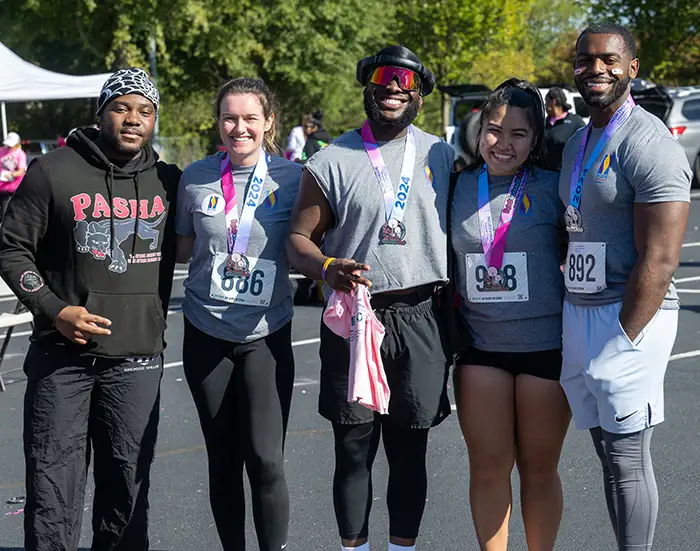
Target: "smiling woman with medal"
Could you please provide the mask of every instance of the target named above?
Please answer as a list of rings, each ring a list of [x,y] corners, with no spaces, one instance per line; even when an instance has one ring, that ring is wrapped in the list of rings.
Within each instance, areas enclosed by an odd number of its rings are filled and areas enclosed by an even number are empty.
[[[561,316],[564,287],[560,264],[560,250],[566,235],[563,227],[564,207],[558,196],[558,173],[543,170],[545,113],[543,101],[536,87],[525,81],[512,79],[501,84],[482,107],[478,163],[459,174],[452,205],[451,242],[456,256],[457,282],[462,299],[460,313],[472,344],[458,355],[455,386],[459,418],[469,453],[471,513],[482,550],[506,551],[511,501],[511,471],[517,463],[521,484],[522,511],[529,549],[553,550],[562,512],[562,492],[557,467],[570,416],[566,400],[558,381],[561,369]]]
[[[198,412],[208,451],[211,506],[224,551],[245,549],[245,504],[242,467],[246,467],[251,489],[256,530],[261,551],[280,551],[287,543],[289,500],[283,467],[283,447],[293,388],[294,366],[291,338],[292,301],[285,245],[290,215],[299,185],[301,166],[275,155],[275,99],[263,81],[243,77],[224,84],[217,95],[216,112],[220,136],[227,150],[194,163],[185,170],[179,189],[177,210],[178,262],[191,261],[185,284],[183,366]]]

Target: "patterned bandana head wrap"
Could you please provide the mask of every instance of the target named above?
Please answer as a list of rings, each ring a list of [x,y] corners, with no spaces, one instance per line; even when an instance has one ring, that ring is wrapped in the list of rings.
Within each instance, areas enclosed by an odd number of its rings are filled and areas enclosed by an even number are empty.
[[[159,93],[154,84],[150,79],[148,74],[144,70],[137,68],[129,68],[117,71],[111,76],[107,80],[103,86],[97,102],[97,115],[99,116],[110,101],[119,97],[130,94],[138,94],[146,98],[152,102],[155,108],[157,114],[159,107],[160,98]]]

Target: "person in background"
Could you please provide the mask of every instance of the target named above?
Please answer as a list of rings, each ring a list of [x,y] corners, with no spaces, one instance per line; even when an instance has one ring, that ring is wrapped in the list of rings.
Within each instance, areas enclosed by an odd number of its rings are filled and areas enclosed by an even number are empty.
[[[314,154],[327,146],[330,142],[331,138],[327,131],[323,128],[323,111],[318,110],[305,116],[303,124],[304,132],[306,136],[306,143],[302,155],[302,162],[306,162]]]
[[[4,219],[5,213],[9,202],[23,178],[25,174],[27,166],[27,157],[21,146],[21,140],[19,135],[14,132],[9,132],[3,143],[3,147],[0,147],[0,222]]]
[[[580,116],[570,113],[571,106],[567,102],[563,88],[553,87],[548,92],[545,99],[545,105],[547,114],[546,131],[545,135],[546,139],[545,145],[546,149],[546,169],[554,171],[560,171],[562,166],[562,155],[564,147],[577,130],[585,126],[585,122]]]
[[[260,551],[279,551],[287,545],[289,514],[289,496],[284,470],[284,443],[294,383],[294,362],[291,340],[293,309],[285,244],[291,212],[298,190],[302,166],[276,155],[276,98],[262,80],[241,77],[225,83],[217,94],[216,115],[220,137],[226,150],[198,161],[186,168],[179,189],[177,224],[179,261],[185,263],[191,258],[188,277],[185,281],[183,367],[199,416],[208,454],[211,508],[224,551],[245,550],[246,507],[243,471],[244,465],[250,483],[253,514]]]
[[[285,158],[294,162],[301,162],[303,150],[306,142],[306,135],[303,128],[304,122],[303,116],[299,125],[294,127],[290,132],[286,149],[284,154]]]

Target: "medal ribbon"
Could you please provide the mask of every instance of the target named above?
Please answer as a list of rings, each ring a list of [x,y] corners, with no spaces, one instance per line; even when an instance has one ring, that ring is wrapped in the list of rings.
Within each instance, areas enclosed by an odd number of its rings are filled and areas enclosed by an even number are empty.
[[[571,175],[570,192],[570,204],[579,211],[582,195],[582,191],[585,179],[588,172],[595,162],[613,135],[630,116],[636,104],[630,95],[622,106],[618,109],[609,122],[589,158],[585,168],[581,171],[586,148],[592,124],[590,122],[586,127],[581,144],[578,151],[573,171]]]
[[[528,178],[528,171],[522,165],[513,177],[510,188],[501,212],[498,228],[494,231],[491,209],[487,168],[484,164],[480,172],[478,182],[478,196],[480,232],[481,240],[487,267],[494,267],[500,270],[502,266],[507,236],[514,214],[521,201]]]
[[[395,194],[391,181],[388,169],[385,164],[381,153],[367,121],[365,121],[361,130],[361,135],[366,152],[373,167],[377,179],[382,189],[384,198],[386,221],[393,218],[401,222],[404,216],[414,171],[416,152],[415,139],[412,126],[408,127],[403,161],[401,169],[400,183]]]
[[[228,154],[226,154],[221,162],[221,178],[222,190],[225,202],[225,215],[228,251],[229,255],[235,252],[245,256],[252,226],[255,210],[260,203],[263,195],[264,182],[267,174],[269,160],[267,154],[261,150],[247,192],[240,219],[238,217],[237,199],[231,165]],[[234,220],[237,226],[237,230],[234,234],[233,227]]]

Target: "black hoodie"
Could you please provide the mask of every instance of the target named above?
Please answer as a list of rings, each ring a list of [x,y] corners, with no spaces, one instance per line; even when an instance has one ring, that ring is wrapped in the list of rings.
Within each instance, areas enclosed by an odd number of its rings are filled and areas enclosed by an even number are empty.
[[[321,126],[319,125],[318,129],[307,137],[307,140],[302,155],[302,161],[306,162],[311,156],[325,147],[332,141],[330,136],[326,130]]]
[[[20,300],[35,316],[33,340],[70,347],[84,354],[119,358],[157,355],[164,349],[163,335],[175,261],[174,223],[177,188],[181,172],[177,167],[160,161],[150,145],[142,150],[137,160],[121,168],[110,162],[96,144],[98,131],[86,127],[69,136],[67,145],[33,161],[9,206],[0,231],[0,274]],[[52,325],[61,309],[70,305],[82,305],[91,313],[111,319],[111,335],[94,337],[85,346],[75,345],[62,336]]]

